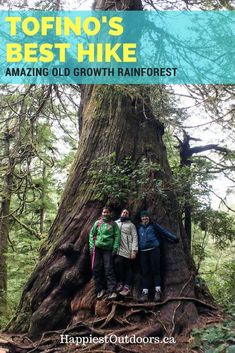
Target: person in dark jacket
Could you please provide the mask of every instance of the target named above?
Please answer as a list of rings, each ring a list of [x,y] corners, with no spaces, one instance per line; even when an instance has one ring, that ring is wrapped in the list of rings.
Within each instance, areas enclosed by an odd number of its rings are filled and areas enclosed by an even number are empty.
[[[105,294],[106,286],[109,294],[108,299],[114,299],[117,297],[116,290],[116,279],[114,271],[113,257],[117,252],[119,248],[121,235],[118,225],[111,218],[111,212],[110,208],[105,206],[102,211],[102,217],[94,223],[89,235],[89,246],[91,255],[92,263],[92,267],[95,284],[97,299],[101,299]]]
[[[142,283],[143,287],[141,296],[139,300],[140,302],[144,302],[148,300],[148,296],[150,283],[150,278],[153,278],[155,290],[154,300],[158,302],[161,298],[161,287],[160,264],[160,239],[161,235],[165,236],[168,239],[173,242],[178,242],[177,236],[166,229],[157,224],[150,221],[150,217],[148,211],[141,211],[141,224],[138,230],[138,240],[139,246],[140,258],[142,277]]]

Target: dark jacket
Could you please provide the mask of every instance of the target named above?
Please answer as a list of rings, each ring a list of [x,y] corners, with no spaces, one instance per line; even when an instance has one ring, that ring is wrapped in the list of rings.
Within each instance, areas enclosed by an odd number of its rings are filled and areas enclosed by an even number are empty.
[[[172,233],[168,230],[156,223],[151,222],[146,225],[140,225],[140,226],[138,230],[138,234],[139,248],[141,250],[158,247],[160,245],[161,237],[162,236],[166,237],[169,240],[173,242],[178,242],[178,239],[176,235]]]

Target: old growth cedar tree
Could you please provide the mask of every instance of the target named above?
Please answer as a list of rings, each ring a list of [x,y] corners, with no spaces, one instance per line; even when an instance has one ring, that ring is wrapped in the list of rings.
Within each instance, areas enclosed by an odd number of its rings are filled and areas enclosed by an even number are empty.
[[[32,337],[36,337],[48,330],[64,328],[71,322],[82,321],[88,324],[94,321],[94,314],[105,318],[112,307],[105,305],[106,312],[102,313],[95,299],[94,287],[91,277],[91,268],[88,247],[88,234],[94,222],[98,217],[102,206],[108,199],[97,199],[97,194],[93,187],[94,182],[89,173],[92,161],[115,152],[117,163],[121,162],[126,156],[130,156],[137,169],[143,158],[159,164],[162,168],[158,175],[167,186],[171,184],[171,171],[167,160],[166,149],[163,142],[164,127],[152,113],[148,97],[140,98],[141,87],[136,87],[136,96],[129,95],[127,90],[114,86],[89,85],[82,87],[80,118],[82,126],[78,150],[62,198],[58,213],[50,230],[48,238],[41,250],[39,262],[25,286],[17,312],[8,328],[12,332],[26,332]],[[148,315],[141,314],[140,322],[132,332],[140,335],[168,333],[174,334],[182,332],[199,319],[199,306],[202,311],[204,298],[202,293],[195,290],[195,272],[186,237],[181,224],[177,208],[177,201],[172,189],[164,199],[151,195],[143,201],[136,201],[130,198],[126,206],[131,208],[134,215],[138,213],[142,207],[147,207],[157,220],[169,229],[178,234],[180,241],[177,245],[164,242],[162,259],[163,275],[163,291],[165,299],[171,298],[161,305],[150,309],[161,312],[160,322],[155,315],[151,316],[151,323]],[[133,0],[111,1],[97,0],[93,8],[107,10],[116,9],[141,10],[141,1]],[[120,321],[115,321],[114,311],[118,312],[118,304],[113,311],[112,319],[109,323],[113,330],[120,328]],[[123,317],[129,308],[121,310]]]

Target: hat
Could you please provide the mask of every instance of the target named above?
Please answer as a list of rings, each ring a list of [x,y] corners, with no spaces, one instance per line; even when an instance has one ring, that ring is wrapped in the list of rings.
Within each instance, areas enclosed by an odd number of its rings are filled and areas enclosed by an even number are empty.
[[[142,217],[146,216],[149,217],[150,217],[149,214],[150,213],[146,210],[145,210],[141,212],[140,215]]]

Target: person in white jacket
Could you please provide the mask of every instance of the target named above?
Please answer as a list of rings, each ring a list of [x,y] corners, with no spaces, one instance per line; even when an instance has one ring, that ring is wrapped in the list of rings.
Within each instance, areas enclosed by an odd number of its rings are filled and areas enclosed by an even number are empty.
[[[138,237],[136,228],[129,218],[130,214],[127,209],[123,209],[120,217],[116,222],[121,232],[121,242],[115,258],[115,269],[117,280],[117,290],[121,296],[125,296],[129,295],[132,282],[133,278],[133,261],[136,257],[138,250]]]

